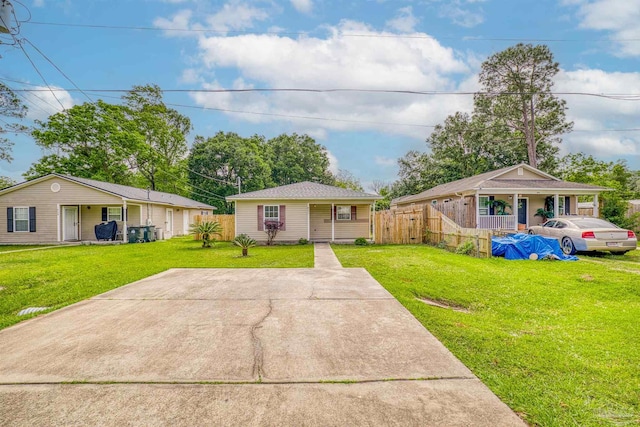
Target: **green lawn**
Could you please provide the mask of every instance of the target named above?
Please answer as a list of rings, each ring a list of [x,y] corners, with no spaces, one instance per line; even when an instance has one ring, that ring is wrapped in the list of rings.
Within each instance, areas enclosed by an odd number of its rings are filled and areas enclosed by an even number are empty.
[[[229,243],[217,243],[213,249],[201,249],[201,243],[189,238],[176,238],[152,243],[108,246],[78,246],[14,253],[0,254],[0,287],[4,288],[0,293],[0,329],[34,316],[16,316],[17,312],[24,308],[40,306],[56,309],[171,268],[186,267],[250,268],[293,267],[313,267],[313,246],[279,246],[250,248],[248,258],[241,258],[241,249]]]
[[[508,261],[500,258],[480,259],[454,254],[427,246],[379,246],[359,247],[338,245],[333,247],[344,267],[364,267],[506,403],[530,424],[548,426],[574,426],[595,425],[628,426],[640,424],[640,250],[622,256],[583,257],[577,262],[539,261]],[[426,305],[415,297],[426,298],[468,308],[469,313]]]

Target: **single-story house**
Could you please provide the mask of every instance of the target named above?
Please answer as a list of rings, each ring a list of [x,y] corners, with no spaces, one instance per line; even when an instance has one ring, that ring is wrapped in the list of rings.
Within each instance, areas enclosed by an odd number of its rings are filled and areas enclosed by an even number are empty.
[[[229,201],[233,201],[235,205],[235,226],[236,234],[246,234],[258,241],[267,241],[267,235],[264,230],[272,224],[282,224],[274,241],[293,242],[302,238],[312,241],[352,240],[359,237],[372,238],[372,213],[375,208],[375,201],[383,198],[377,195],[311,182],[302,182],[293,184],[225,197]]]
[[[443,211],[467,212],[469,215],[450,215],[460,226],[470,228],[517,230],[542,223],[544,219],[536,215],[537,209],[553,206],[553,216],[578,215],[578,196],[592,196],[593,216],[598,216],[598,196],[601,192],[610,190],[603,187],[561,180],[538,169],[523,163],[451,182],[434,187],[419,194],[401,197],[391,202],[391,209],[407,210],[420,205],[431,204]]]
[[[154,225],[162,230],[165,238],[188,233],[188,229],[195,215],[207,215],[213,212],[215,207],[174,194],[148,190],[94,180],[53,173],[0,190],[0,216],[4,216],[4,226],[0,227],[0,243],[48,243],[90,241],[96,241],[94,229],[95,225],[110,221],[116,221],[120,235],[127,236],[127,226]]]

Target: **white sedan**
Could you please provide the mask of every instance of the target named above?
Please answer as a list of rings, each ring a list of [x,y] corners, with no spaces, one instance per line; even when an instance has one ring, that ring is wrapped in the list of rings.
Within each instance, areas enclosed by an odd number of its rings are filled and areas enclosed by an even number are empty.
[[[565,254],[574,254],[578,251],[607,251],[617,254],[622,254],[637,248],[637,238],[634,231],[623,229],[605,220],[589,217],[561,217],[551,219],[540,226],[533,226],[528,229],[529,234],[539,235],[556,238]]]

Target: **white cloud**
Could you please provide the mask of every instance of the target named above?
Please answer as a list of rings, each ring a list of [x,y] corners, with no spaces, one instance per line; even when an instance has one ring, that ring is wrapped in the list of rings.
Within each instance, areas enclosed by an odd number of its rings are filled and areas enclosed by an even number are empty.
[[[192,22],[193,15],[193,11],[189,9],[180,10],[169,19],[161,17],[156,18],[153,23],[156,27],[167,30],[183,29],[198,30],[209,30],[217,32],[224,32],[236,30],[244,30],[252,28],[256,22],[265,20],[269,18],[267,11],[238,1],[233,1],[225,4],[212,14],[207,14],[201,17],[204,22]],[[199,37],[200,33],[194,32],[166,31],[166,36],[190,36]]]
[[[299,12],[307,14],[311,13],[311,12],[313,8],[313,1],[311,0],[290,0],[294,8]]]
[[[381,156],[375,156],[374,161],[377,165],[388,167],[389,166],[396,166],[397,164],[397,160],[398,159]]]
[[[51,89],[55,91],[55,98],[51,91],[45,86],[33,86],[34,91],[24,93],[27,105],[29,108],[27,115],[29,119],[45,120],[51,115],[56,113],[62,111],[61,103],[65,109],[69,109],[74,105],[74,101],[70,93],[59,87],[51,86]]]
[[[565,137],[562,149],[566,152],[584,152],[600,156],[624,156],[640,154],[640,132],[612,132],[605,129],[628,129],[637,128],[637,118],[640,114],[640,102],[579,95],[563,95],[567,102],[567,117],[575,122],[574,127],[575,131]],[[557,76],[555,88],[556,92],[583,92],[601,94],[622,94],[630,92],[629,88],[640,87],[640,73],[608,72],[596,69],[585,69],[573,71],[563,71]]]
[[[607,31],[611,33],[611,37],[616,48],[616,54],[623,56],[636,56],[640,55],[640,45],[637,41],[640,37],[640,28],[637,23],[640,19],[640,0],[596,0],[592,1],[578,0],[565,0],[561,3],[568,6],[576,6],[581,28],[600,31]]]
[[[357,89],[383,90],[394,89],[434,91],[457,89],[456,76],[469,74],[471,70],[461,55],[430,38],[420,39],[361,37],[348,37],[350,33],[357,34],[388,35],[393,33],[375,31],[363,23],[344,21],[337,26],[329,28],[330,34],[327,38],[304,37],[294,38],[272,34],[246,35],[231,37],[201,37],[198,42],[204,69],[213,70],[220,68],[235,69],[245,82],[252,82],[259,87],[282,88]],[[292,123],[299,127],[344,130],[374,129],[424,138],[430,129],[417,126],[393,126],[385,123],[395,123],[424,125],[437,123],[448,114],[458,110],[469,111],[472,103],[471,97],[452,97],[361,92],[303,93],[280,92],[276,93],[196,93],[192,95],[198,104],[206,107],[259,112],[266,112],[277,116],[242,114],[241,118],[252,122],[283,121]],[[208,85],[218,88],[222,86],[218,81],[209,81]],[[303,117],[320,117],[332,119],[326,122]]]
[[[184,70],[183,71],[179,79],[181,83],[189,84],[193,84],[202,82],[202,80],[197,70],[190,68]]]
[[[453,23],[463,27],[470,28],[478,25],[484,22],[484,15],[481,11],[475,10],[471,10],[466,7],[459,1],[453,1],[455,2],[448,3],[442,6],[440,10],[440,16],[450,18]]]
[[[45,1],[43,0],[34,0],[33,2],[33,6],[37,8],[44,7],[45,3]]]
[[[412,7],[408,5],[407,7],[401,8],[398,11],[395,18],[389,20],[385,23],[386,27],[399,32],[406,33],[410,33],[414,31],[415,27],[419,21],[413,14]]]

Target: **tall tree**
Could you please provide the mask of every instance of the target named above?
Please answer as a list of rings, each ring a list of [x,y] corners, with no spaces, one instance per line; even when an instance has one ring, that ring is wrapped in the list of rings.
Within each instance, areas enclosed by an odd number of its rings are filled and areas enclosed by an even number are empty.
[[[191,151],[188,157],[189,180],[193,187],[193,198],[210,204],[217,207],[222,212],[233,213],[232,203],[227,203],[223,197],[238,193],[237,183],[239,178],[242,192],[256,191],[271,186],[271,169],[268,163],[264,138],[256,135],[248,138],[244,138],[234,133],[219,132],[211,138],[196,137]]]
[[[131,167],[143,176],[146,181],[146,186],[153,190],[169,191],[174,192],[181,187],[176,187],[176,180],[184,182],[186,178],[186,172],[181,162],[186,156],[188,150],[186,138],[192,128],[190,119],[174,109],[168,108],[163,101],[163,93],[158,85],[146,85],[136,86],[123,97],[127,111],[128,118],[136,132],[142,136],[137,146],[133,147],[129,160]]]
[[[24,132],[28,129],[20,124],[12,121],[8,122],[1,119],[3,117],[13,120],[24,118],[27,112],[27,108],[10,88],[4,84],[0,83],[0,159],[9,162],[12,160],[11,152],[14,143],[3,135],[9,133],[17,133]]]
[[[142,137],[128,119],[125,107],[106,103],[99,99],[97,102],[78,105],[49,117],[47,121],[36,121],[37,127],[31,132],[38,145],[51,153],[36,163],[24,174],[25,178],[31,178],[52,172],[56,172],[128,185],[132,179],[132,173],[127,165],[127,161],[134,149],[142,143]]]
[[[326,148],[307,135],[299,135],[295,133],[291,135],[283,134],[267,141],[267,153],[272,172],[272,179],[275,185],[283,185],[305,181],[311,181],[328,184],[334,184],[334,179],[329,169],[329,160]]]
[[[517,44],[493,55],[482,63],[479,79],[483,91],[475,95],[475,111],[481,118],[496,139],[519,141],[526,150],[528,164],[548,170],[554,168],[561,134],[568,132],[572,129],[573,123],[566,120],[566,102],[552,94],[553,79],[559,71],[559,64],[555,61],[552,53],[546,45]]]

